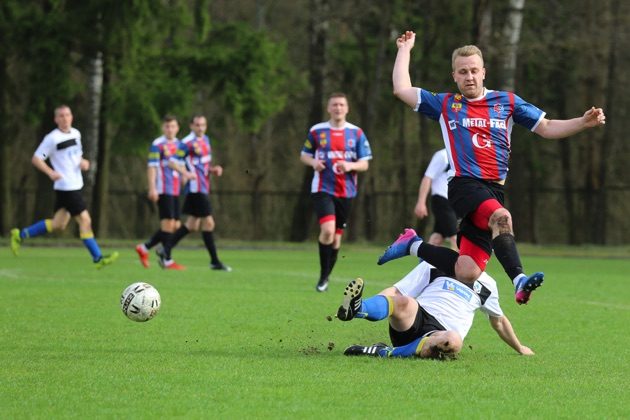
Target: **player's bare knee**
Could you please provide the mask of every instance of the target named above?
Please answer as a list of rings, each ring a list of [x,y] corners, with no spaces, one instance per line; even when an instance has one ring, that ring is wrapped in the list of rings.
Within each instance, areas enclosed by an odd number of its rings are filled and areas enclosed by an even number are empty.
[[[392,318],[403,319],[407,319],[411,314],[415,315],[418,305],[416,300],[408,296],[399,295],[392,297],[392,301],[394,306],[392,313]]]
[[[512,220],[511,215],[507,209],[503,208],[499,208],[492,214],[489,221],[489,225],[494,234],[512,233]]]
[[[442,351],[449,353],[459,353],[461,350],[463,345],[463,341],[458,333],[454,331],[447,331],[443,336],[441,345]]]
[[[201,227],[203,231],[213,231],[215,227],[215,223],[213,217],[209,216],[202,219],[201,223]]]

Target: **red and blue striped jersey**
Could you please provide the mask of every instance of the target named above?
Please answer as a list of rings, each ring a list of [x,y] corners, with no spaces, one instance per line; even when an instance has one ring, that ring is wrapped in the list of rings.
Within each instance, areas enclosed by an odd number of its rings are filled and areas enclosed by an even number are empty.
[[[181,140],[185,151],[186,151],[185,160],[188,170],[194,173],[195,178],[189,181],[186,188],[187,192],[194,193],[209,193],[210,189],[210,180],[209,176],[210,170],[210,166],[212,159],[212,151],[210,139],[206,134],[202,137],[198,137],[192,132]]]
[[[322,122],[311,127],[301,153],[307,154],[324,162],[326,168],[320,172],[315,171],[310,192],[324,192],[342,198],[354,198],[357,194],[357,173],[353,171],[345,173],[339,172],[336,168],[336,162],[343,161],[355,162],[361,160],[371,160],[372,156],[369,142],[361,128],[346,122],[343,128],[333,128],[329,122]]]
[[[159,195],[168,195],[179,196],[181,187],[179,173],[175,170],[168,167],[169,162],[173,161],[181,164],[184,154],[181,143],[177,138],[169,142],[163,135],[153,141],[149,149],[148,162],[148,167],[155,167],[157,171],[156,184],[156,188]]]
[[[415,110],[439,122],[451,167],[449,176],[468,177],[490,181],[503,181],[507,176],[510,151],[511,134],[514,122],[534,131],[545,115],[543,111],[531,104],[526,102],[512,92],[485,90],[485,94],[480,99],[470,100],[460,94],[446,93],[433,93],[423,89],[418,89],[418,101]]]

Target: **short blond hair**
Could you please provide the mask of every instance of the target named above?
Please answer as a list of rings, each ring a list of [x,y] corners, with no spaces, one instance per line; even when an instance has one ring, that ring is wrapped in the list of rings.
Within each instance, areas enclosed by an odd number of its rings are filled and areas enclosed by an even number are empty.
[[[477,55],[481,58],[483,66],[483,55],[480,49],[475,45],[465,45],[454,50],[452,56],[452,67],[455,71],[455,65],[454,65],[456,57],[467,57]]]

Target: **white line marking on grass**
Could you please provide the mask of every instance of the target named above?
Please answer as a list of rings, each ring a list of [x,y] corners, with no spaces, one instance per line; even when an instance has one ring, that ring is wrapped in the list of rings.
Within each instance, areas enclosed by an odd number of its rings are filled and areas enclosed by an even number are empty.
[[[0,269],[0,278],[3,277],[14,279],[20,278],[19,277],[19,270],[5,269]]]
[[[592,301],[578,301],[579,303],[588,304],[586,305],[600,306],[609,308],[613,309],[630,310],[630,305],[617,304],[604,302]]]

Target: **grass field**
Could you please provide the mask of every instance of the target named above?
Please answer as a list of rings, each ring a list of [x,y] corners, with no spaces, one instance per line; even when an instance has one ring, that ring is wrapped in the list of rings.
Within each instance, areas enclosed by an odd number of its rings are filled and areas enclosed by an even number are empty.
[[[326,316],[336,312],[344,285],[356,275],[366,279],[366,295],[374,294],[403,276],[415,262],[410,258],[379,267],[374,263],[381,248],[346,246],[342,251],[328,294],[314,292],[317,268],[316,246],[280,244],[264,249],[220,249],[225,262],[235,267],[231,273],[209,271],[205,251],[198,249],[177,250],[177,260],[189,268],[183,272],[164,272],[155,264],[148,270],[141,268],[129,243],[116,264],[100,271],[94,270],[84,248],[24,247],[18,259],[5,247],[0,247],[0,418],[147,418],[151,417],[222,418],[384,418],[630,418],[630,260],[626,258],[601,258],[524,256],[526,268],[546,271],[546,283],[525,308],[515,305],[507,278],[493,261],[489,269],[499,283],[503,308],[522,341],[538,354],[531,358],[519,356],[499,339],[482,316],[477,318],[457,361],[391,360],[343,357],[343,348],[354,343],[368,344],[387,339],[387,323],[326,321]],[[120,293],[128,284],[138,281],[150,282],[160,291],[163,305],[158,316],[146,324],[126,320],[119,308]],[[537,248],[536,255],[545,255],[544,249]]]

